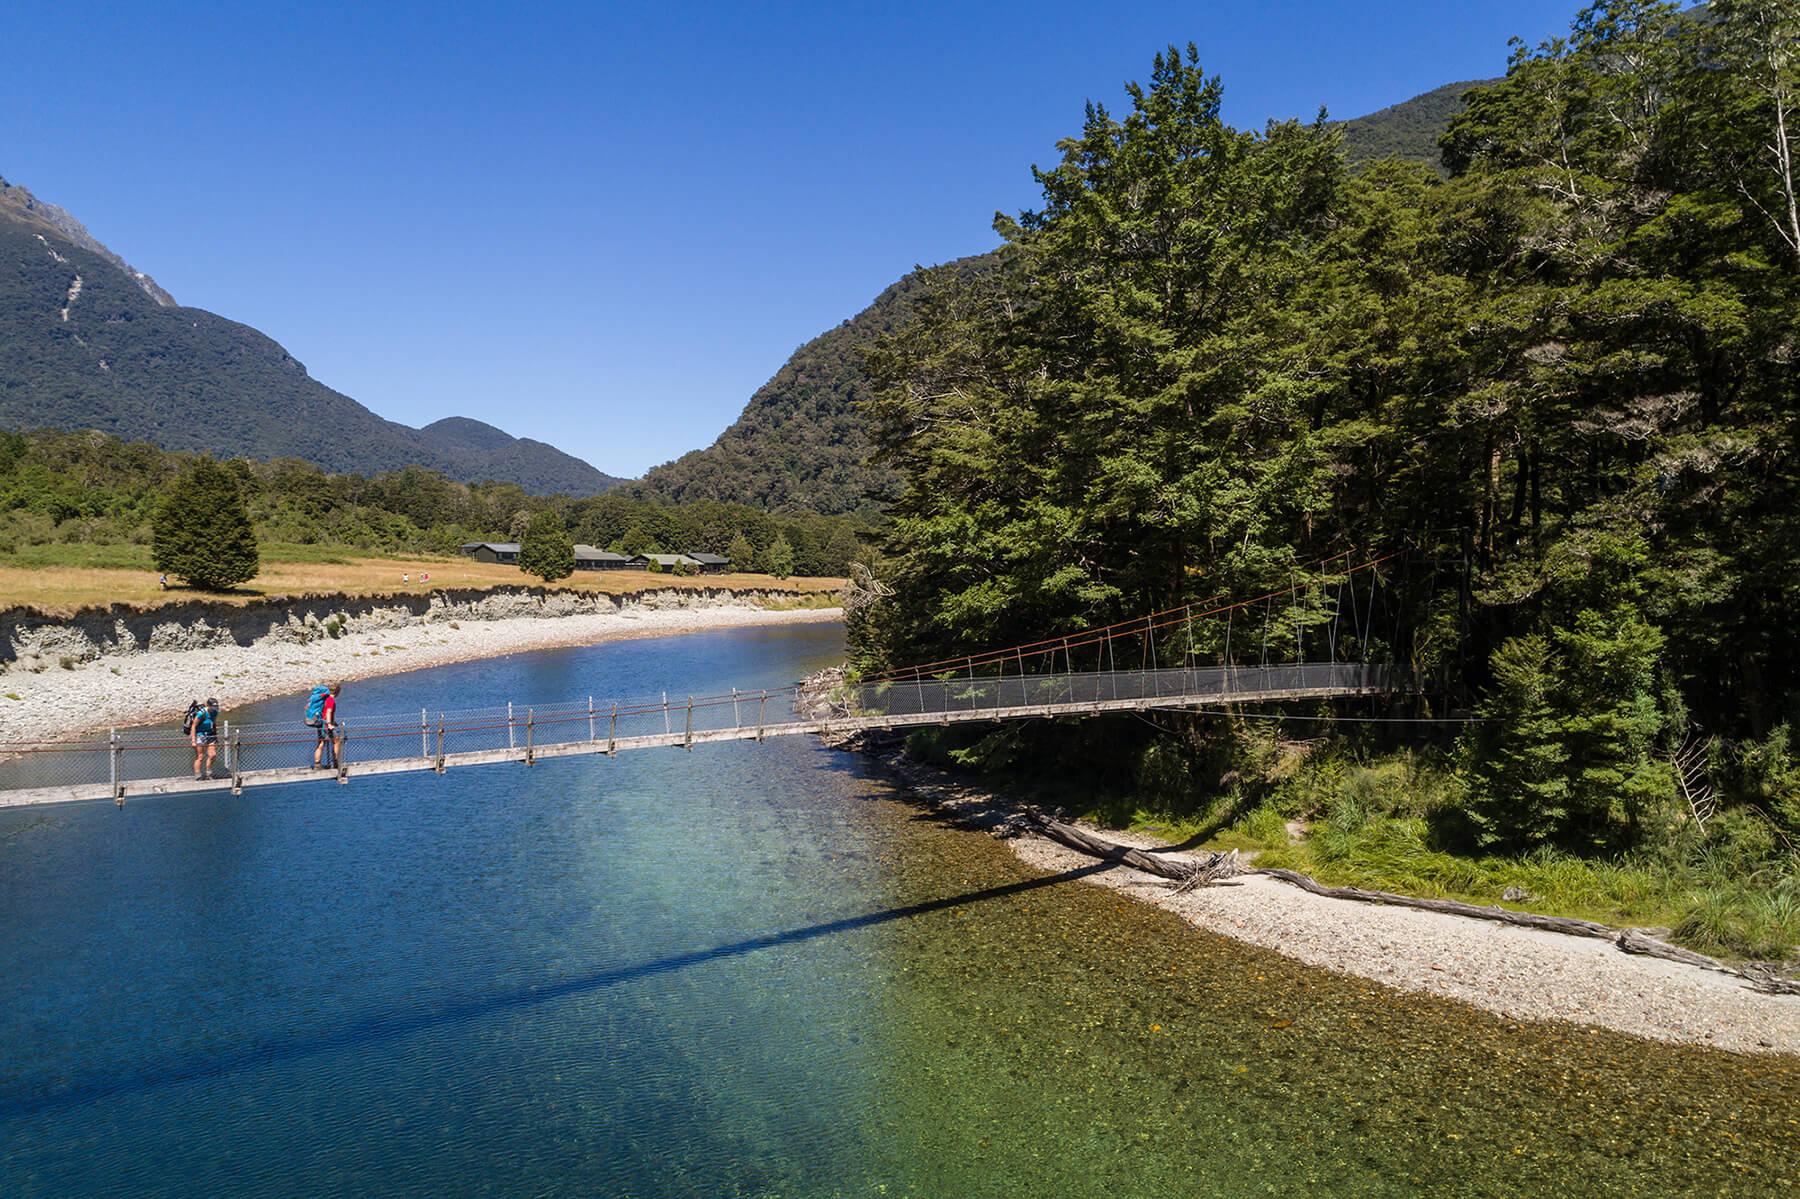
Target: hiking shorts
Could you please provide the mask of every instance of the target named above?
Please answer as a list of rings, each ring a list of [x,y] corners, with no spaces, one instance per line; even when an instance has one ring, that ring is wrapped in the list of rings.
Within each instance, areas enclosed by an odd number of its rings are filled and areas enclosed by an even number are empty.
[[[323,724],[319,724],[316,729],[317,733],[317,742],[324,743],[333,739],[337,734],[337,730],[330,726]]]

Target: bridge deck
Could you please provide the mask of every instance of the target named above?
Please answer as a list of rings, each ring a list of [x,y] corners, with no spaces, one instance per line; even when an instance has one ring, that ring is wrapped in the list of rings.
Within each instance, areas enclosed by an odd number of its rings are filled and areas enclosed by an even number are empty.
[[[370,719],[349,730],[345,764],[322,771],[311,766],[315,735],[290,725],[239,728],[220,739],[217,779],[196,781],[188,771],[194,750],[165,731],[30,748],[16,757],[1,776],[0,807],[217,790],[330,780],[346,784],[351,778],[560,757],[813,734],[1150,710],[1388,694],[1397,690],[1388,669],[1364,664],[1304,663],[1279,666],[964,678],[848,686],[813,700],[827,709],[793,714],[794,689],[670,700],[503,709]],[[772,699],[780,718],[769,720]]]

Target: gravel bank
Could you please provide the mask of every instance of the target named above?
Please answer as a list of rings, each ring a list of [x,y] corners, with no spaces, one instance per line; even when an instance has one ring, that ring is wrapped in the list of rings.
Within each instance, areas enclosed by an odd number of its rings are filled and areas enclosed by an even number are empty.
[[[1267,876],[1249,875],[1229,884],[1177,894],[1168,881],[1122,865],[1087,876],[1090,880],[1175,913],[1195,926],[1284,954],[1305,963],[1400,989],[1459,1000],[1509,1019],[1567,1022],[1580,1027],[1599,1027],[1662,1042],[1705,1046],[1734,1052],[1800,1054],[1800,997],[1755,993],[1733,976],[1658,959],[1626,954],[1611,943],[1423,911],[1318,897]],[[979,826],[996,826],[1011,808],[1003,798],[924,767],[883,754],[891,771],[922,797]],[[1008,841],[1020,859],[1051,874],[1095,865],[1095,859],[1038,836],[1023,835]],[[1140,848],[1160,847],[1156,839],[1118,830],[1097,830],[1105,839]]]
[[[375,612],[350,620],[336,637],[319,633],[302,639],[286,624],[246,645],[229,640],[193,648],[136,648],[112,645],[70,665],[11,670],[0,678],[0,742],[48,741],[93,731],[177,719],[191,697],[216,696],[227,716],[235,705],[307,688],[322,681],[347,681],[526,651],[739,627],[842,620],[841,609],[772,610],[722,596],[693,596],[687,604],[666,592],[599,611],[484,617],[466,609],[449,613]]]

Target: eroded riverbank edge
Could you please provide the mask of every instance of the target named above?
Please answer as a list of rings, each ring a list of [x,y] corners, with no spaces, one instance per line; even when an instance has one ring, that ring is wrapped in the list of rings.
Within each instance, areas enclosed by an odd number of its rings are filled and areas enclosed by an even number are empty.
[[[1582,1029],[1603,1029],[1660,1042],[1753,1054],[1800,1055],[1800,997],[1756,993],[1732,976],[1664,960],[1626,954],[1611,943],[1407,908],[1357,903],[1313,895],[1268,876],[1248,875],[1225,884],[1178,892],[1170,882],[1119,863],[1094,872],[1096,859],[1039,836],[1007,828],[1023,805],[968,778],[910,758],[900,744],[863,742],[838,746],[872,761],[924,803],[968,828],[1006,835],[1009,847],[1024,863],[1052,874],[1085,869],[1084,880],[1173,913],[1197,928],[1280,953],[1301,962],[1405,992],[1459,1001],[1508,1020],[1558,1023]],[[1150,836],[1079,822],[1110,841],[1175,857],[1187,856]]]
[[[63,620],[17,608],[0,611],[0,742],[50,742],[106,729],[176,719],[192,698],[216,696],[227,716],[232,707],[332,681],[343,682],[522,652],[749,626],[841,621],[841,609],[792,607],[807,597],[778,589],[686,585],[619,595],[529,587],[488,590],[444,588],[421,594],[347,597],[339,594],[260,600],[245,604],[188,602],[145,611],[116,607],[87,609]]]

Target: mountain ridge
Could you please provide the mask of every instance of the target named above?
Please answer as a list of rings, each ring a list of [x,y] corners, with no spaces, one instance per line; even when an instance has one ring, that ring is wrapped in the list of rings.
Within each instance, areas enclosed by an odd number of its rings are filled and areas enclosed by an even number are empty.
[[[96,254],[124,273],[161,307],[177,307],[177,301],[148,274],[138,271],[93,236],[85,225],[61,207],[40,200],[26,188],[10,183],[0,175],[0,209],[9,208],[21,213],[33,215],[80,247]]]
[[[203,309],[182,307],[150,278],[101,245],[67,211],[40,201],[26,189],[0,180],[0,428],[94,428],[127,440],[146,440],[163,448],[266,460],[292,456],[332,471],[371,475],[418,464],[461,482],[511,481],[536,494],[594,495],[624,481],[543,442],[520,438],[472,418],[450,417],[419,430],[381,417],[357,401],[314,380],[299,361],[261,331]]]

